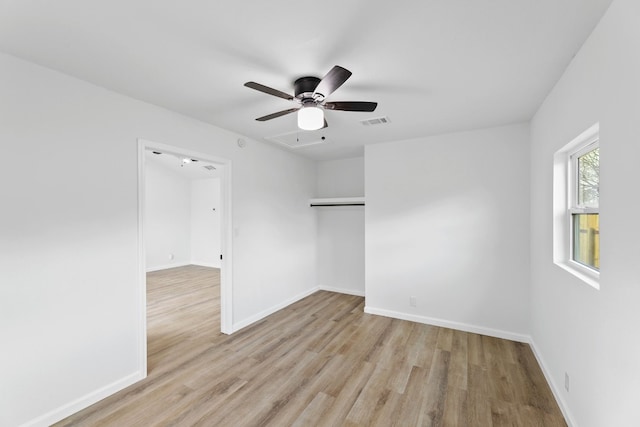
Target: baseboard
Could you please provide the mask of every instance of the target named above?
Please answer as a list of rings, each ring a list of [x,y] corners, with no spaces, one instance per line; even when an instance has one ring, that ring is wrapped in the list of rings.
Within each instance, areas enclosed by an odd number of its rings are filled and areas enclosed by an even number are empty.
[[[549,384],[556,401],[567,423],[568,427],[573,427],[578,426],[572,416],[568,406],[561,392],[562,389],[556,384],[536,345],[532,337],[530,337],[529,344],[536,359],[545,377],[548,384]]]
[[[193,261],[192,260],[191,265],[193,265],[205,267],[215,268],[220,269],[221,267],[220,262],[203,262]]]
[[[319,289],[318,287],[314,287],[298,295],[283,302],[273,306],[239,322],[232,324],[232,333],[236,332],[288,306],[318,291]]]
[[[221,269],[220,263],[215,263],[201,262],[193,261],[188,263],[179,263],[167,264],[159,266],[152,267],[145,270],[147,272],[151,272],[163,270],[173,268],[182,267],[192,265]]]
[[[530,338],[528,335],[484,327],[458,322],[451,321],[435,318],[405,313],[365,306],[364,311],[365,313],[411,321],[418,323],[426,324],[469,332],[525,343],[530,343]]]
[[[159,266],[150,267],[145,270],[147,272],[151,272],[163,270],[173,268],[182,267],[190,265],[190,263],[170,263],[172,264],[167,264]]]
[[[86,395],[23,424],[21,427],[44,427],[49,426],[119,391],[143,379],[145,376],[138,371],[90,393]]]
[[[365,292],[364,291],[360,291],[349,289],[334,287],[329,286],[319,285],[317,290],[322,290],[332,292],[344,294],[364,297],[365,296]]]

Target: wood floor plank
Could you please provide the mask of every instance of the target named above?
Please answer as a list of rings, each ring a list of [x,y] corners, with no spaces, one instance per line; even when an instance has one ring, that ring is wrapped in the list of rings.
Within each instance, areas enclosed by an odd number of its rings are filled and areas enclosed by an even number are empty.
[[[335,398],[324,393],[319,392],[305,408],[302,412],[291,425],[293,427],[304,427],[317,425],[318,421],[322,419],[323,415],[334,402]],[[287,423],[282,425],[288,425]]]
[[[337,355],[328,359],[327,363],[323,365],[315,375],[303,379],[299,382],[299,386],[286,402],[278,413],[272,414],[269,420],[269,425],[280,426],[286,426],[291,425],[296,422],[305,411],[309,413],[316,413],[321,407],[314,408],[320,402],[313,400],[321,399],[322,408],[333,403],[334,397],[325,392],[327,386],[335,381],[335,372],[340,372],[345,360],[341,355]],[[318,397],[319,395],[331,397],[330,399],[322,397]],[[341,375],[348,375],[348,373],[343,371]]]
[[[372,420],[379,413],[386,403],[392,391],[388,386],[390,378],[394,372],[383,364],[378,364],[348,414],[346,420],[355,425],[370,425]]]
[[[480,367],[486,369],[486,361],[484,355],[484,351],[482,341],[482,336],[477,334],[467,334],[468,354],[468,363],[471,365],[475,365]]]
[[[469,426],[467,402],[467,392],[458,388],[450,386],[446,393],[443,411],[442,426],[461,427]]]
[[[448,386],[448,375],[450,363],[450,352],[436,349],[434,355],[433,361],[424,387],[419,425],[424,426],[439,426],[443,424],[444,407]]]
[[[472,426],[492,426],[492,421],[491,408],[489,398],[490,398],[488,374],[487,370],[478,365],[469,364],[468,368],[467,415],[468,424]]]
[[[447,328],[438,328],[438,336],[436,346],[438,348],[446,351],[450,351],[452,347],[453,335],[454,330]]]
[[[364,362],[354,367],[354,369],[348,380],[343,382],[343,386],[340,388],[335,396],[334,402],[321,420],[318,420],[318,426],[324,427],[327,426],[338,426],[343,424],[354,403],[361,393],[370,376],[373,371],[375,366],[369,362],[363,361]]]
[[[371,417],[370,424],[372,426],[386,427],[396,425],[401,420],[398,416],[401,405],[405,397],[403,394],[393,390],[391,390],[389,395],[386,398],[384,405]]]
[[[508,374],[507,362],[504,357],[500,343],[498,338],[483,336],[482,339],[485,358],[487,366],[489,385],[489,392],[492,397],[499,400],[507,402],[512,402],[514,398],[514,393],[511,381],[514,381]]]
[[[567,426],[531,350],[527,345],[460,331],[365,314],[363,297],[320,291],[230,336],[220,333],[219,270],[204,267],[189,266],[149,273],[147,278],[148,370],[147,378],[61,421],[57,426],[341,426],[539,426]]]
[[[450,353],[451,358],[448,375],[448,387],[463,390],[467,390],[467,386],[468,374],[467,370],[468,366],[468,333],[461,331],[453,331],[452,342],[452,349]]]
[[[424,398],[424,394],[427,378],[429,371],[421,367],[414,366],[411,371],[402,402],[398,407],[397,422],[393,425],[400,425],[415,426],[420,425],[421,413],[421,403]]]

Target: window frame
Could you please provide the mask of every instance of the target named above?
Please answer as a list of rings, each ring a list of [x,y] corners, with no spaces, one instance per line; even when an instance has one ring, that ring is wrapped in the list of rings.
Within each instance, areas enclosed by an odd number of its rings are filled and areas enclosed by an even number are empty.
[[[577,148],[569,152],[567,157],[569,164],[567,168],[570,175],[567,181],[568,186],[567,191],[569,199],[567,204],[568,208],[567,210],[568,222],[567,226],[569,234],[569,256],[568,261],[574,267],[589,273],[599,273],[599,269],[580,262],[575,259],[574,245],[576,240],[575,233],[575,215],[599,214],[599,197],[598,200],[598,207],[591,207],[581,206],[579,202],[579,158],[592,151],[599,148],[599,134],[596,134],[581,142]]]
[[[574,232],[573,215],[583,213],[596,213],[600,216],[599,208],[583,207],[577,206],[578,184],[578,176],[577,159],[580,155],[585,154],[595,148],[600,146],[599,123],[596,123],[563,147],[554,154],[553,183],[553,260],[554,264],[596,289],[600,289],[600,271],[574,260],[573,245]]]

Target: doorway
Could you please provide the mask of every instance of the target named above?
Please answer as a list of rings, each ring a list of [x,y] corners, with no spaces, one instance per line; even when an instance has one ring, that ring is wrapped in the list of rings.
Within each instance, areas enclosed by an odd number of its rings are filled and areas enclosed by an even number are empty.
[[[196,263],[220,269],[220,332],[230,334],[232,330],[231,232],[231,164],[230,160],[146,140],[138,140],[138,155],[139,163],[138,172],[139,240],[139,283],[140,335],[139,341],[141,372],[147,374],[147,270],[159,269]],[[187,249],[184,243],[191,240],[188,232],[183,230],[170,230],[175,237],[171,244],[151,249],[146,243],[153,227],[157,227],[165,218],[155,218],[151,221],[147,214],[151,207],[147,205],[150,201],[147,192],[155,191],[147,187],[148,173],[163,165],[168,166],[202,178],[197,184],[189,184],[194,193],[201,194],[196,200],[190,201],[182,200],[183,204],[188,204],[199,211],[193,218],[201,227],[199,233],[207,234],[205,238],[201,238]],[[203,245],[203,241],[215,239],[212,233],[217,234],[219,246]],[[177,209],[171,209],[172,215],[184,218],[185,213]],[[176,195],[180,195],[180,187],[183,183],[172,189]],[[217,225],[204,225],[203,222],[217,220]],[[209,210],[204,219],[202,210],[206,205]],[[196,258],[191,257],[192,249]]]

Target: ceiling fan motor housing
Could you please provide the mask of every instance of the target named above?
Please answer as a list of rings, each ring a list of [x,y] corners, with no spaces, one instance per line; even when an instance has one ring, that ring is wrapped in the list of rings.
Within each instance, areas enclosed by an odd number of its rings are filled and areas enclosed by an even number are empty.
[[[321,99],[314,99],[313,95],[316,88],[322,79],[315,77],[301,77],[294,82],[294,88],[295,98],[301,100],[312,99],[315,101],[320,101]],[[322,99],[325,96],[322,93]],[[316,94],[316,98],[319,94]]]

